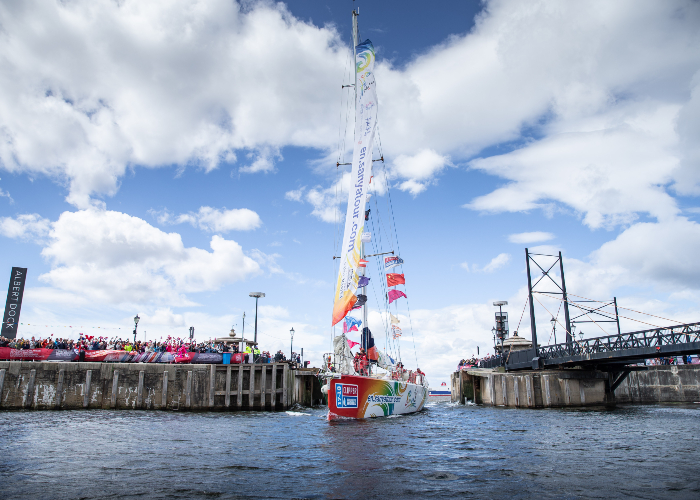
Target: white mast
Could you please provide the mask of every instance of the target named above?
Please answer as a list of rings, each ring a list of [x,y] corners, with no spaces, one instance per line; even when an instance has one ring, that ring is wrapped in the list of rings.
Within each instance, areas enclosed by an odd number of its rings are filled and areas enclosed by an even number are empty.
[[[357,71],[356,48],[359,43],[359,30],[358,25],[359,7],[352,12],[353,44],[353,65],[354,77],[355,111],[357,111]],[[368,328],[367,317],[367,302],[362,308],[362,321],[363,329]],[[365,344],[366,353],[369,361],[368,345],[369,336],[365,337],[362,331],[362,337]],[[362,241],[360,258],[364,260],[365,252],[365,243]],[[361,293],[366,296],[367,292],[366,286],[361,289]],[[362,276],[366,275],[366,267],[364,267]],[[371,375],[371,363],[368,366]],[[357,120],[357,112],[354,119]]]

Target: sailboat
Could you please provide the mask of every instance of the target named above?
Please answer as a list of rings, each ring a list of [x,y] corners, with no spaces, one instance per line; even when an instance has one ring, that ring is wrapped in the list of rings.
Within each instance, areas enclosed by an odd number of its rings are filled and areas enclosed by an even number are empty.
[[[344,233],[339,257],[334,255],[334,259],[340,259],[332,316],[333,336],[333,353],[324,354],[324,372],[320,375],[328,381],[322,389],[328,396],[328,419],[347,418],[356,419],[414,413],[423,409],[428,397],[429,385],[420,369],[406,370],[400,358],[400,340],[399,313],[395,316],[387,310],[383,314],[386,332],[386,345],[383,353],[378,350],[368,324],[367,288],[370,280],[367,271],[368,259],[373,257],[382,276],[375,277],[384,291],[386,309],[398,298],[407,296],[395,286],[406,283],[403,273],[384,273],[404,263],[394,250],[369,255],[365,253],[365,244],[371,240],[371,232],[365,231],[365,223],[372,220],[366,207],[374,162],[372,156],[375,134],[377,130],[377,98],[374,72],[375,52],[371,40],[359,42],[358,19],[359,9],[352,11],[354,66],[355,122],[353,156]],[[354,356],[351,349],[354,343],[346,336],[352,331],[361,332],[361,348]],[[343,333],[336,335],[335,329],[342,321]],[[387,350],[387,346],[394,349],[395,360]],[[361,319],[356,317],[354,311],[360,311]]]

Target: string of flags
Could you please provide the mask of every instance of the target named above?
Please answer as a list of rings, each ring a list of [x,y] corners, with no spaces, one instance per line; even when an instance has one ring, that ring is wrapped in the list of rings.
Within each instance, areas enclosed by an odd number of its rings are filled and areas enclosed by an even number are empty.
[[[44,325],[33,323],[35,324],[25,323],[20,323],[21,326],[45,327],[56,328],[77,328],[86,329],[90,328],[94,329],[113,330],[121,330],[121,327],[113,327],[95,326],[59,325]]]
[[[391,325],[391,326],[393,338],[396,339],[402,335],[402,331],[400,327],[398,325],[394,324]]]

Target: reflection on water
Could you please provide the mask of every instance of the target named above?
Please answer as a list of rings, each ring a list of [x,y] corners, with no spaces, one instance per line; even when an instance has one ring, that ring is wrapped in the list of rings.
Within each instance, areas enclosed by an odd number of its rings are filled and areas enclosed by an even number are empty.
[[[62,498],[251,498],[465,498],[700,498],[700,483],[697,477],[700,442],[700,405],[622,407],[612,410],[515,410],[433,403],[419,414],[383,419],[326,422],[324,409],[299,409],[295,412],[271,413],[185,413],[112,411],[0,412],[0,490],[4,499],[33,497]]]

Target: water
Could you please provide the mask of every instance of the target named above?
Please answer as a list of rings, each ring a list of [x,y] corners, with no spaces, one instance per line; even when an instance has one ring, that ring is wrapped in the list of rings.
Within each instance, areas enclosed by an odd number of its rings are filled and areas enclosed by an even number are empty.
[[[622,407],[612,410],[516,410],[434,403],[419,414],[363,421],[326,422],[324,409],[304,409],[283,413],[188,413],[112,411],[0,412],[0,498],[25,498],[385,498],[544,498],[563,499],[586,498],[700,498],[699,466],[700,450],[700,405]]]

